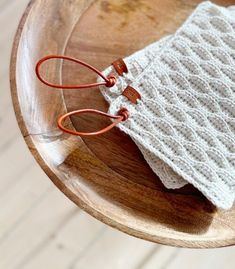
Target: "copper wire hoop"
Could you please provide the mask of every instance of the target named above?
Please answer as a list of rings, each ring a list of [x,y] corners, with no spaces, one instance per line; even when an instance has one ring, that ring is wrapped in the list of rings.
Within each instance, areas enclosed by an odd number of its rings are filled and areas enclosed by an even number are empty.
[[[61,116],[58,120],[58,126],[63,132],[74,135],[79,136],[94,136],[102,134],[110,130],[116,126],[118,124],[123,121],[127,120],[129,116],[129,111],[125,108],[123,108],[118,111],[117,115],[111,115],[107,113],[98,110],[92,109],[83,109],[70,112],[67,113]],[[113,119],[115,119],[115,121],[108,126],[98,131],[90,132],[81,132],[77,131],[64,127],[63,122],[69,117],[75,115],[85,114],[86,113],[95,114],[99,115]]]
[[[108,76],[110,77],[105,77],[99,70],[87,63],[82,61],[75,58],[70,57],[61,55],[49,55],[44,57],[38,61],[35,68],[35,72],[39,80],[44,84],[50,87],[58,89],[84,89],[96,87],[101,86],[105,86],[109,88],[114,86],[116,82],[116,77],[113,75]],[[65,60],[73,62],[86,67],[94,72],[101,77],[105,81],[101,82],[92,83],[77,85],[62,85],[51,83],[47,81],[41,76],[40,71],[42,64],[53,59]]]

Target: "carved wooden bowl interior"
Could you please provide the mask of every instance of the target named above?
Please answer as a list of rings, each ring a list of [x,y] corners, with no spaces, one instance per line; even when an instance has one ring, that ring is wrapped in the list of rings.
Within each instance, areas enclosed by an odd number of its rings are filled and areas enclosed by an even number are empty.
[[[235,207],[228,211],[217,210],[202,194],[190,185],[177,190],[169,190],[164,187],[156,175],[152,172],[138,149],[131,139],[116,128],[106,134],[91,138],[82,138],[64,134],[56,126],[57,117],[65,112],[82,108],[95,108],[107,112],[108,106],[98,89],[80,90],[55,90],[42,85],[37,79],[34,72],[35,64],[38,59],[48,54],[66,54],[83,60],[102,70],[117,58],[126,56],[154,41],[176,30],[200,1],[194,0],[90,0],[36,0],[31,1],[21,21],[14,43],[11,66],[11,80],[12,96],[17,119],[23,135],[33,155],[55,185],[80,207],[99,220],[126,233],[154,242],[176,246],[201,248],[208,247],[217,247],[235,244]],[[50,81],[74,84],[96,81],[96,75],[71,63],[58,61],[53,61],[47,65],[45,74]],[[110,122],[99,117],[86,116],[79,118],[71,118],[70,127],[81,130],[96,130]],[[215,3],[227,5],[235,4],[235,0],[222,0]]]

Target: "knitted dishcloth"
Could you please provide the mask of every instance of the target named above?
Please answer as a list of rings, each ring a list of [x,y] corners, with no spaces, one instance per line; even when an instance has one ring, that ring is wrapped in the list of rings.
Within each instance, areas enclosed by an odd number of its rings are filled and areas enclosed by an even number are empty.
[[[111,102],[109,112],[114,115],[122,107],[126,107],[131,112],[128,120],[119,124],[118,127],[132,137],[141,151],[143,150],[158,157],[182,178],[196,187],[213,203],[218,207],[226,209],[232,207],[235,195],[235,89],[235,29],[234,8],[223,8],[209,2],[203,2],[198,7],[154,59],[152,63],[135,79],[131,86],[139,92],[142,98],[137,104],[133,104],[125,97],[121,95]]]
[[[117,83],[111,88],[107,89],[106,87],[102,86],[100,88],[101,91],[106,100],[110,103],[114,100],[121,94],[123,89],[127,87],[127,85],[134,81],[135,78],[138,77],[153,60],[160,51],[167,43],[170,39],[170,36],[166,36],[159,41],[149,45],[143,49],[136,52],[130,56],[126,57],[124,61],[128,69],[128,73],[126,75],[124,72],[123,76],[119,76],[112,65],[102,72],[106,77],[113,74],[117,77]],[[173,171],[173,169],[160,159],[154,154],[147,150],[138,143],[139,142],[134,140],[137,145],[142,153],[145,159],[154,172],[156,173],[166,188],[173,189],[184,187],[188,182],[183,180],[183,178]],[[102,78],[98,77],[98,81],[101,82]]]

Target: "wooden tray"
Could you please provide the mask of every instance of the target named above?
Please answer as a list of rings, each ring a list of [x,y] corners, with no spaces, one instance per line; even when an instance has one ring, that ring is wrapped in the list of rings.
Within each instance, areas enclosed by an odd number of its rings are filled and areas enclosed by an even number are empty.
[[[106,111],[109,107],[97,89],[87,90],[72,90],[64,91],[51,89],[42,85],[35,77],[34,70],[36,60],[48,54],[64,54],[73,56],[90,63],[101,70],[108,66],[116,58],[128,55],[165,35],[175,31],[200,1],[196,0],[100,0],[96,1],[86,0],[35,0],[30,2],[19,26],[13,47],[11,67],[11,81],[12,95],[17,119],[23,135],[33,155],[49,177],[59,189],[80,207],[96,218],[113,227],[132,235],[155,242],[177,246],[201,248],[208,247],[217,247],[235,244],[235,207],[229,211],[218,210],[190,185],[175,191],[164,188],[160,181],[147,165],[138,149],[130,138],[116,129],[102,136],[83,139],[61,133],[56,126],[56,120],[58,116],[70,110],[90,107]],[[77,83],[95,80],[95,75],[66,62],[53,61],[47,68],[47,76],[52,82]],[[71,127],[87,130],[89,124],[95,130],[105,125],[104,120],[89,118],[89,123],[83,119],[72,118]],[[228,5],[235,4],[235,0],[223,0],[215,2]]]

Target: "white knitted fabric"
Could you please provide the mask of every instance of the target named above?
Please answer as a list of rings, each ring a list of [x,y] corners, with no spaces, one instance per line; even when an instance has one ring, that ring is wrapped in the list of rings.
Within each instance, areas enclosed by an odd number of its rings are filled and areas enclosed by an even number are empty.
[[[133,82],[135,78],[137,78],[146,68],[153,60],[157,56],[160,51],[167,43],[170,39],[170,36],[167,36],[156,42],[149,45],[143,49],[136,52],[128,57],[124,58],[124,61],[128,69],[128,73],[126,75],[124,72],[123,76],[119,76],[112,65],[103,71],[102,73],[107,77],[113,73],[117,79],[116,83],[113,87],[108,89],[105,87],[100,87],[101,91],[105,98],[109,103],[115,99],[121,94],[123,89],[129,84]],[[100,77],[97,78],[100,83],[103,79]]]
[[[159,41],[152,44],[143,49],[138,51],[124,59],[126,65],[128,69],[128,74],[123,74],[123,76],[119,76],[112,65],[102,72],[106,77],[113,74],[117,77],[117,82],[112,88],[100,87],[102,93],[106,100],[110,103],[116,99],[122,92],[123,89],[127,87],[127,85],[134,81],[134,79],[138,77],[153,60],[157,56],[160,51],[167,43],[171,38],[168,36],[163,38]],[[189,183],[183,179],[183,178],[173,171],[173,169],[160,159],[154,154],[145,148],[141,146],[138,142],[134,140],[137,145],[142,153],[145,159],[154,172],[156,173],[166,188],[173,189],[180,188]],[[102,78],[98,77],[98,81],[101,82]]]
[[[128,120],[119,124],[119,128],[131,136],[140,148],[159,158],[178,174],[182,178],[196,187],[213,203],[220,208],[229,209],[233,204],[235,196],[235,70],[235,27],[234,8],[223,8],[209,2],[202,2],[184,24],[168,42],[151,63],[134,81],[131,85],[141,94],[142,98],[136,105],[131,103],[127,98],[121,95],[111,102],[109,112],[114,115],[122,107],[126,107],[131,112]]]

